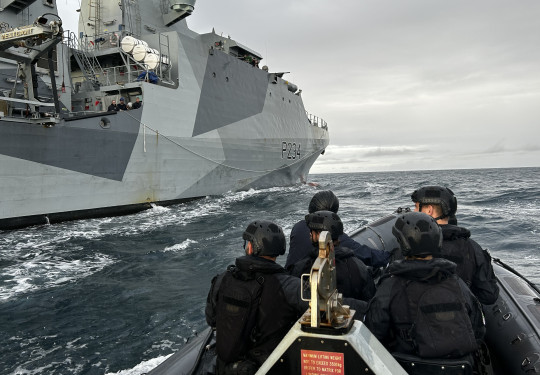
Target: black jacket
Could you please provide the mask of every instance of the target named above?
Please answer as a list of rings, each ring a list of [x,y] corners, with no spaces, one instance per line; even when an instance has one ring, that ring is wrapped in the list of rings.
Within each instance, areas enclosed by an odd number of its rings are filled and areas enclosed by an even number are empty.
[[[487,305],[495,303],[498,297],[499,291],[494,274],[489,253],[481,248],[480,245],[470,238],[470,231],[464,228],[449,224],[447,225],[441,225],[443,236],[443,244],[440,256],[457,264],[456,274],[462,278],[481,303]]]
[[[481,339],[485,332],[481,308],[476,298],[462,280],[455,273],[455,264],[445,259],[436,258],[428,261],[420,260],[399,260],[391,263],[385,274],[381,279],[376,293],[370,304],[365,317],[365,324],[371,331],[390,351],[418,355],[403,334],[413,327],[416,323],[412,317],[418,314],[418,310],[411,311],[411,306],[414,306],[414,296],[404,291],[404,286],[413,281],[425,291],[444,282],[449,282],[457,288],[450,288],[446,295],[441,296],[443,301],[434,301],[434,306],[441,307],[450,306],[456,303],[464,303],[466,309],[461,309],[459,313],[467,314],[470,321],[470,326],[473,331],[468,333],[474,338]],[[452,345],[452,335],[439,335],[432,340],[446,341],[446,345]],[[454,350],[460,350],[461,343],[457,342]],[[446,322],[442,319],[440,323],[443,329]]]
[[[117,111],[124,110],[124,111],[127,110],[127,105],[123,102],[121,102],[117,104],[117,109],[116,109]]]
[[[375,286],[368,269],[363,262],[356,258],[352,250],[341,246],[335,247],[335,253],[337,280],[337,289],[345,298],[351,298],[363,301],[369,301],[375,293]],[[296,263],[288,267],[287,270],[292,276],[299,277],[303,274],[309,274],[314,262],[318,255],[317,248],[312,245],[310,254]]]
[[[365,265],[370,266],[374,268],[384,267],[390,262],[391,253],[386,251],[375,249],[365,245],[359,243],[344,233],[339,237],[339,241],[341,246],[349,248],[353,251],[355,256],[362,261]]]
[[[310,237],[310,231],[305,220],[301,220],[293,226],[290,236],[290,245],[285,268],[289,267],[309,255],[313,247]],[[351,249],[356,257],[362,261],[365,265],[377,268],[387,266],[391,254],[388,252],[371,248],[357,242],[344,233],[339,237],[340,245]]]
[[[265,280],[263,286],[257,318],[257,340],[252,346],[252,352],[257,352],[257,358],[251,358],[260,365],[277,345],[296,321],[309,308],[309,303],[301,300],[301,288],[300,279],[287,274],[282,266],[270,260],[254,256],[244,256],[236,259],[235,265],[240,272],[247,274],[254,273],[261,274]],[[216,327],[216,315],[220,285],[225,273],[214,277],[207,299],[205,312],[207,323],[212,327]]]

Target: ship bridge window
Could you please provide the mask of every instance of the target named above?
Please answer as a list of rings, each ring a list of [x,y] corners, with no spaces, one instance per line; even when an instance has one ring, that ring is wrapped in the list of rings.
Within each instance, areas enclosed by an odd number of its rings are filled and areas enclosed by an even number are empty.
[[[258,66],[258,64],[262,58],[257,52],[253,51],[246,47],[242,46],[235,42],[236,44],[229,47],[229,54],[245,61],[249,63],[254,66]]]
[[[237,57],[242,57],[247,54],[248,54],[248,52],[237,46],[231,46],[229,49],[229,53],[234,56]]]

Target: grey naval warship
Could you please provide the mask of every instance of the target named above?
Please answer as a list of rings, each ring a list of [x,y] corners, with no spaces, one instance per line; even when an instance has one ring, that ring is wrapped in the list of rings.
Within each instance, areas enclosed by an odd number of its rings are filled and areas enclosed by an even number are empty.
[[[67,220],[132,213],[156,205],[168,205],[196,198],[233,191],[291,185],[306,181],[310,168],[329,143],[326,121],[305,111],[299,87],[284,79],[282,72],[272,72],[260,63],[262,55],[234,40],[214,33],[199,34],[189,29],[185,20],[195,9],[195,0],[81,0],[78,32],[63,30],[55,0],[3,0],[0,7],[0,230]],[[128,110],[109,110],[113,100],[119,105],[122,98]],[[138,97],[142,104],[133,106]]]

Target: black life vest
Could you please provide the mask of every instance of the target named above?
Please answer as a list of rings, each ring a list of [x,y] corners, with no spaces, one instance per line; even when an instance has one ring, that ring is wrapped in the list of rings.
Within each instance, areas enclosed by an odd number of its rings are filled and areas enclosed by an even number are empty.
[[[443,242],[440,256],[453,262],[457,265],[456,274],[470,287],[472,283],[473,277],[477,267],[473,244],[468,240],[470,236],[470,232],[463,228],[448,225],[443,227]]]
[[[454,275],[437,282],[427,282],[400,278],[394,296],[392,312],[398,330],[397,334],[398,350],[416,355],[422,358],[460,358],[473,352],[478,348],[465,302],[457,277]]]
[[[264,282],[264,276],[260,274],[254,274],[249,277],[237,271],[236,266],[229,266],[221,282],[218,295],[216,319],[216,348],[218,356],[221,360],[227,363],[237,361],[245,355],[253,343],[255,334],[254,330],[257,322],[257,315]]]
[[[226,363],[236,362],[247,359],[253,361],[260,366],[290,328],[296,319],[295,315],[290,313],[290,309],[285,307],[286,303],[279,279],[274,274],[286,272],[282,267],[264,272],[241,271],[235,266],[229,266],[219,288],[216,312],[216,349],[219,359]]]
[[[336,252],[336,260],[337,288],[339,292],[343,294],[343,297],[354,298],[360,300],[369,301],[370,296],[365,296],[362,289],[365,288],[366,281],[361,275],[368,276],[367,269],[363,272],[360,265],[356,264],[354,253],[348,249],[345,249],[348,251]]]

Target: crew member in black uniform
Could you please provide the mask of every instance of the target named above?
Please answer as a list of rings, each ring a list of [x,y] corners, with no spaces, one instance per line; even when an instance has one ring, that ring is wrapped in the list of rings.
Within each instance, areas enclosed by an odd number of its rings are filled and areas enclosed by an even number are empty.
[[[136,101],[132,104],[132,109],[137,109],[141,108],[142,104],[142,102],[141,102],[139,97],[136,97]]]
[[[337,289],[344,297],[357,299],[363,301],[369,301],[375,293],[375,285],[367,267],[362,261],[356,258],[352,250],[346,247],[342,246],[339,239],[343,232],[343,225],[341,220],[336,213],[329,211],[319,211],[306,215],[305,220],[310,231],[311,243],[311,252],[305,257],[294,264],[287,267],[287,271],[294,276],[299,277],[303,274],[309,273],[313,264],[319,255],[318,246],[319,236],[322,231],[326,231],[330,232],[334,245],[337,280]],[[363,311],[368,306],[364,306]]]
[[[290,244],[289,251],[285,267],[289,267],[312,253],[312,243],[310,237],[310,231],[305,220],[301,220],[293,226],[290,236]],[[339,240],[341,245],[352,250],[357,258],[361,260],[366,265],[375,268],[383,267],[387,265],[390,259],[391,253],[366,246],[357,242],[344,233],[341,233]],[[337,213],[339,208],[339,200],[331,190],[317,192],[311,199],[308,209],[309,214],[319,211],[329,211]]]
[[[121,96],[120,101],[117,105],[117,111],[126,111],[127,109],[127,107],[124,101],[124,98],[122,97]]]
[[[108,106],[107,111],[111,112],[112,111],[118,111],[117,104],[116,105],[116,100],[112,100],[111,104]]]
[[[365,324],[371,331],[404,366],[409,373],[417,374],[430,373],[442,373],[440,365],[447,362],[449,370],[452,360],[465,363],[471,370],[474,366],[473,352],[477,351],[477,341],[483,337],[485,330],[480,304],[465,283],[455,273],[456,264],[443,258],[434,258],[439,254],[442,243],[442,231],[434,219],[426,214],[417,212],[408,212],[398,217],[392,229],[392,233],[397,239],[405,259],[392,262],[381,279],[376,293],[370,304],[365,317]],[[418,357],[435,365],[435,372],[422,372],[423,366],[419,366]],[[411,367],[410,362],[417,364]]]
[[[218,359],[217,369],[219,374],[254,374],[296,321],[308,308],[308,302],[302,301],[300,280],[287,274],[284,268],[275,262],[277,256],[285,254],[286,242],[282,229],[272,222],[261,220],[250,223],[243,234],[245,255],[236,259],[235,265],[229,266],[226,272],[214,277],[207,299],[206,310],[206,319],[208,324],[216,329],[216,347]]]
[[[443,240],[441,256],[457,264],[456,272],[466,283],[482,304],[489,305],[495,303],[498,297],[499,291],[494,274],[489,253],[482,249],[480,245],[470,238],[470,231],[456,225],[449,224],[449,219],[454,218],[457,210],[457,200],[454,194],[450,189],[440,186],[425,186],[413,192],[411,198],[415,205],[415,211],[425,213],[433,217],[441,227],[443,235]]]

